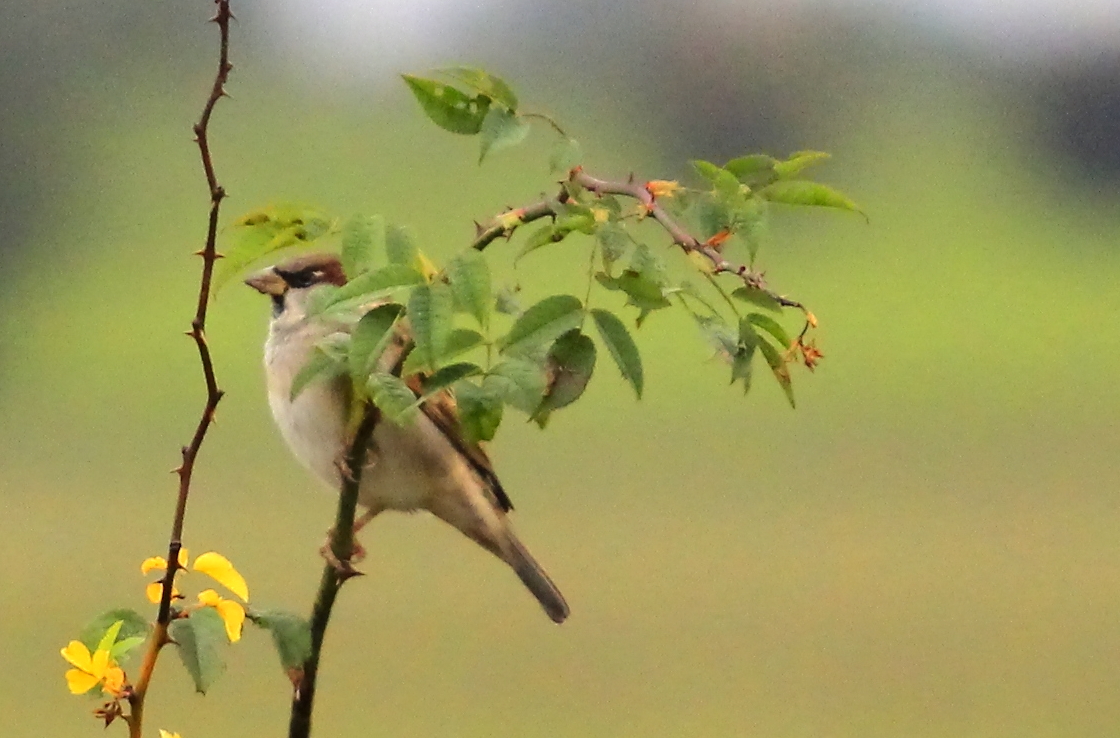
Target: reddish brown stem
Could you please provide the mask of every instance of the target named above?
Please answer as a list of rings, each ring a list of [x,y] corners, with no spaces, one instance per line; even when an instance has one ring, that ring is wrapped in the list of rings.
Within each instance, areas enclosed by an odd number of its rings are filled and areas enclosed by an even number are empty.
[[[196,343],[206,388],[205,404],[189,445],[181,448],[181,465],[175,470],[179,478],[178,495],[168,548],[167,567],[155,628],[137,678],[129,698],[131,713],[127,720],[132,738],[141,737],[144,701],[160,649],[168,643],[167,627],[173,616],[171,606],[174,577],[179,568],[179,553],[182,547],[182,533],[195,462],[210,427],[213,423],[216,409],[224,394],[218,384],[211,354],[206,339],[205,329],[214,265],[219,257],[216,246],[220,206],[227,193],[217,180],[210,151],[208,135],[210,118],[217,103],[226,93],[225,88],[232,66],[229,61],[229,30],[232,17],[229,0],[214,0],[217,11],[211,20],[219,27],[220,39],[218,67],[211,90],[199,119],[193,129],[199,149],[210,198],[209,216],[205,246],[197,253],[203,260],[195,314],[188,334]]]

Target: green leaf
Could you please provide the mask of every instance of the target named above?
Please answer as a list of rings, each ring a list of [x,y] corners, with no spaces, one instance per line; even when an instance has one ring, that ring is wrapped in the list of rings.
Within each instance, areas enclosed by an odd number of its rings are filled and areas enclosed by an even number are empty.
[[[471,362],[461,362],[445,366],[423,380],[422,386],[424,398],[442,390],[464,379],[483,373],[483,368]]]
[[[626,270],[616,280],[619,288],[627,294],[629,303],[645,310],[654,310],[668,307],[672,304],[664,295],[662,287],[641,274],[631,270]]]
[[[364,386],[366,378],[373,369],[392,339],[394,326],[402,314],[404,307],[395,303],[389,303],[375,308],[364,315],[352,331],[348,359],[351,375],[358,387]]]
[[[131,636],[133,637],[124,638],[114,643],[110,649],[110,659],[121,665],[130,653],[147,640],[145,636]]]
[[[518,103],[517,97],[507,83],[501,79],[478,68],[455,66],[436,70],[436,72],[456,81],[471,91],[499,103],[512,111],[517,109]]]
[[[450,132],[467,135],[473,135],[479,133],[490,106],[490,97],[482,95],[472,97],[441,81],[409,75],[401,75],[428,117],[438,126]]]
[[[772,296],[768,293],[762,290],[753,287],[743,286],[736,289],[731,293],[733,297],[771,311],[780,312],[782,308],[781,304]]]
[[[591,315],[608,350],[625,379],[630,383],[639,399],[642,395],[644,379],[642,362],[638,348],[623,322],[611,312],[600,309],[592,309]]]
[[[742,207],[737,210],[734,215],[736,235],[746,243],[752,265],[768,231],[770,205],[767,201],[757,196],[748,197]]]
[[[419,251],[407,229],[401,226],[389,226],[386,232],[385,245],[387,258],[390,263],[404,265],[412,268],[418,272],[422,271],[420,266]]]
[[[453,359],[485,343],[485,339],[481,334],[476,331],[468,329],[457,328],[451,332],[448,337],[444,357],[446,359]]]
[[[523,311],[517,295],[519,288],[506,285],[499,289],[495,296],[495,308],[498,312],[506,315],[517,316],[521,315]]]
[[[323,350],[324,349],[316,345],[307,360],[294,377],[291,384],[289,396],[289,401],[294,401],[310,383],[318,379],[325,379],[329,381],[345,374],[345,364],[339,357]]]
[[[772,181],[776,175],[774,170],[779,161],[767,155],[756,154],[736,158],[726,163],[724,169],[730,172],[742,183],[752,187]]]
[[[614,264],[622,258],[632,243],[630,236],[622,224],[615,222],[610,222],[598,229],[597,236],[600,246],[600,252],[605,270],[610,273]]]
[[[526,348],[550,342],[567,331],[579,325],[583,314],[583,306],[579,299],[570,295],[553,295],[542,300],[531,307],[517,319],[507,335],[500,342],[503,353],[516,353]]]
[[[146,638],[150,631],[151,625],[145,617],[134,610],[121,608],[107,611],[99,615],[87,624],[82,630],[78,638],[91,652],[96,651],[98,645],[109,629],[118,622],[122,623],[117,635],[118,638],[125,639],[135,637]]]
[[[479,165],[483,162],[488,153],[494,152],[514,146],[522,142],[527,136],[530,130],[530,125],[523,119],[515,113],[507,109],[499,107],[492,107],[486,115],[481,126]]]
[[[547,224],[538,228],[528,235],[522,247],[515,258],[515,264],[524,256],[544,246],[561,241],[565,237],[566,233],[561,232],[552,224]]]
[[[550,173],[555,174],[568,172],[580,163],[583,157],[582,149],[577,140],[569,138],[563,138],[557,142],[551,153],[549,163]]]
[[[328,291],[324,288],[334,285],[324,285],[316,288],[313,293],[314,299],[308,310],[310,317],[325,313],[336,313],[360,308],[385,297],[398,288],[421,284],[426,280],[415,268],[398,263],[392,263],[380,269],[362,274],[341,287]],[[323,296],[319,299],[320,289]]]
[[[501,422],[503,413],[503,404],[501,398],[493,391],[468,381],[462,381],[454,385],[461,426],[467,441],[475,443],[492,440]]]
[[[714,183],[719,176],[724,170],[713,163],[703,160],[692,160],[690,163],[699,175],[710,183]]]
[[[493,301],[490,270],[485,257],[477,251],[470,249],[456,256],[447,266],[446,270],[451,289],[457,304],[473,316],[484,330],[488,328],[490,311]]]
[[[384,248],[385,236],[385,224],[383,216],[371,216],[355,215],[343,225],[341,237],[341,251],[340,258],[343,271],[350,281],[373,268],[376,253]]]
[[[749,320],[741,319],[739,329],[739,340],[737,349],[732,359],[732,366],[731,383],[742,380],[745,394],[749,392],[753,376],[753,358],[761,340]]]
[[[779,351],[766,341],[759,341],[758,345],[792,408],[796,407],[788,365]]]
[[[408,302],[408,317],[412,330],[415,351],[419,352],[419,359],[427,369],[434,371],[445,353],[454,318],[454,300],[450,286],[440,282],[418,285],[413,291]]]
[[[630,264],[630,269],[650,281],[658,285],[664,285],[667,281],[665,265],[661,259],[645,244],[640,244],[636,249]]]
[[[402,379],[394,375],[384,372],[373,372],[368,379],[367,388],[373,402],[391,422],[401,425],[411,422],[415,416],[417,397]]]
[[[739,349],[738,335],[720,318],[705,316],[696,317],[697,323],[705,337],[716,352],[716,354],[730,363]]]
[[[783,179],[793,177],[809,166],[830,158],[830,154],[824,152],[814,151],[801,151],[793,154],[786,160],[775,164],[773,168],[778,177]]]
[[[225,669],[225,665],[218,648],[228,642],[223,621],[215,608],[203,607],[191,611],[188,617],[174,619],[169,626],[169,634],[176,645],[180,658],[191,677],[198,692],[204,694]]]
[[[858,213],[866,218],[866,214],[861,210],[854,203],[841,193],[823,184],[801,180],[781,180],[771,184],[760,191],[760,195],[770,201],[784,204],[834,208],[846,210]]]
[[[593,341],[576,328],[559,337],[548,353],[548,363],[550,380],[546,394],[530,418],[542,428],[546,426],[553,411],[570,405],[582,395],[593,373],[596,360],[596,349]]]
[[[328,233],[331,228],[331,220],[319,210],[307,205],[290,204],[270,206],[249,212],[236,220],[228,229],[221,249],[224,255],[217,265],[213,283],[213,290],[216,294],[229,280],[250,264],[270,253],[292,246],[309,244]]]
[[[261,612],[248,613],[248,618],[258,626],[269,631],[283,667],[286,670],[301,669],[311,655],[312,641],[310,626],[305,619],[295,614],[279,610],[269,610]]]
[[[781,325],[772,318],[766,315],[758,313],[750,313],[744,319],[772,335],[779,344],[782,350],[786,350],[791,346],[793,342],[789,335]]]
[[[510,358],[494,367],[483,382],[485,388],[501,397],[503,401],[524,412],[531,415],[539,404],[546,388],[546,381],[542,367],[534,363],[518,358]]]

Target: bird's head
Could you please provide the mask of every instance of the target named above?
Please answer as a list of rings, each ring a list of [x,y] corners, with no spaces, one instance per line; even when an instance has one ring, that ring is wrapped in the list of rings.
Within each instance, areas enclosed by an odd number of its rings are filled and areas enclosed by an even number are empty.
[[[255,273],[245,279],[245,284],[270,297],[273,302],[273,319],[297,313],[301,316],[305,313],[308,296],[315,287],[322,284],[345,285],[347,280],[338,258],[334,254],[314,253],[289,259]]]

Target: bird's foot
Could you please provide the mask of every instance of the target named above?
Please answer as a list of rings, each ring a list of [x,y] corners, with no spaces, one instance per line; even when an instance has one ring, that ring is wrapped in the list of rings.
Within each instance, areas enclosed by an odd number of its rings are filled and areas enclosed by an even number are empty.
[[[334,534],[333,530],[328,532],[327,538],[320,549],[320,554],[324,559],[335,571],[341,582],[358,575],[359,577],[364,573],[355,568],[354,564],[364,560],[367,552],[360,542],[353,540],[349,556],[341,558],[335,554],[332,545],[332,541]]]

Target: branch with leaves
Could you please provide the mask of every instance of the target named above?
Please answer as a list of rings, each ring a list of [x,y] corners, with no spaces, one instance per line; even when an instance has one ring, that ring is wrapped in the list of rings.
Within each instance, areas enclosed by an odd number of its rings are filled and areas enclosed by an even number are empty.
[[[549,162],[559,180],[556,195],[499,214],[478,226],[474,240],[441,267],[423,252],[405,229],[368,213],[341,219],[319,209],[296,205],[262,207],[238,218],[227,231],[226,258],[218,262],[219,212],[226,191],[218,182],[209,147],[209,121],[229,77],[229,0],[215,0],[220,38],[218,70],[199,121],[194,127],[211,202],[196,311],[189,334],[197,346],[207,393],[204,409],[178,469],[179,491],[167,556],[146,559],[141,572],[164,572],[146,588],[148,599],[159,607],[153,623],[132,609],[114,609],[101,615],[61,652],[72,667],[65,677],[73,693],[99,689],[109,698],[96,713],[107,724],[122,718],[134,738],[142,735],[145,700],[162,647],[174,644],[198,691],[205,692],[224,669],[222,647],[240,639],[245,620],[269,631],[293,686],[289,736],[306,738],[310,732],[321,648],[339,590],[350,575],[358,488],[376,423],[408,424],[437,396],[453,395],[459,428],[468,443],[491,441],[510,409],[545,427],[556,412],[579,400],[593,375],[601,346],[638,399],[646,389],[642,355],[632,333],[662,309],[684,309],[731,370],[731,382],[750,390],[755,356],[760,353],[792,405],[791,365],[801,363],[812,370],[822,355],[808,335],[818,322],[803,303],[772,290],[755,264],[772,206],[813,206],[860,212],[838,191],[803,177],[804,170],[828,157],[820,152],[800,152],[782,160],[756,153],[724,163],[691,162],[701,182],[692,188],[670,180],[605,179],[588,173],[579,145],[552,117],[520,110],[518,97],[504,80],[467,66],[440,70],[435,77],[406,75],[403,79],[429,119],[448,132],[479,137],[479,162],[526,139],[534,122],[542,122],[558,137]],[[205,335],[210,295],[252,262],[287,247],[337,248],[346,283],[318,285],[310,295],[309,317],[348,325],[321,341],[291,384],[292,399],[313,383],[346,376],[351,386],[354,412],[329,552],[310,620],[282,611],[251,609],[246,581],[226,558],[209,551],[191,562],[181,540],[194,465],[222,397]],[[514,262],[561,241],[582,245],[575,263],[587,282],[581,295],[540,293],[527,309],[520,305],[521,286],[494,283],[487,248],[500,239],[520,241]],[[232,598],[207,588],[189,605],[176,584],[187,570],[205,574],[233,594]],[[146,643],[137,681],[130,683],[122,664]],[[801,330],[792,336],[780,322],[786,308],[800,313]],[[667,250],[644,242],[649,230],[669,241]],[[388,365],[383,359],[389,350],[400,352]]]

